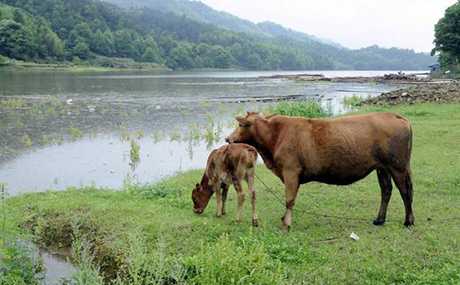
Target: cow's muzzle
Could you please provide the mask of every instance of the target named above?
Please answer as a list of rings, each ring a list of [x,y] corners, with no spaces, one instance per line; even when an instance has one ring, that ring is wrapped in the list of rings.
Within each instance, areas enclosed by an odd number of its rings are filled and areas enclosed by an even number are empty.
[[[200,215],[205,211],[202,209],[193,209],[194,213]]]

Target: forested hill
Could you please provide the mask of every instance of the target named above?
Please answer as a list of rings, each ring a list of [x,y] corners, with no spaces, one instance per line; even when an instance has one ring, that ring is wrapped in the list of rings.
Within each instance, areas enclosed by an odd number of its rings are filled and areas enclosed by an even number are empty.
[[[141,5],[147,0],[109,0],[115,3],[131,3],[129,8],[124,8],[105,2],[94,0],[0,0],[0,55],[23,60],[43,62],[64,61],[85,61],[110,62],[110,58],[128,58],[140,62],[150,62],[165,65],[173,69],[212,68],[276,69],[291,70],[314,69],[425,69],[436,60],[428,55],[407,50],[372,47],[358,50],[351,50],[324,43],[306,34],[293,31],[272,23],[255,24],[225,13],[216,11],[199,2],[191,2],[187,0],[176,0],[166,1],[154,0],[148,1],[149,5]],[[226,26],[215,21],[227,22]]]
[[[292,31],[272,22],[265,22],[256,24],[250,21],[238,17],[226,12],[216,10],[199,1],[181,0],[104,0],[107,2],[112,3],[125,8],[142,8],[147,7],[157,11],[170,12],[179,15],[184,15],[192,19],[197,21],[214,25],[218,27],[237,32],[247,33],[270,37],[274,36],[278,36],[282,33],[287,36],[291,36],[294,34],[303,38],[308,38],[319,42],[341,47],[340,45],[332,41],[323,39],[303,33]]]

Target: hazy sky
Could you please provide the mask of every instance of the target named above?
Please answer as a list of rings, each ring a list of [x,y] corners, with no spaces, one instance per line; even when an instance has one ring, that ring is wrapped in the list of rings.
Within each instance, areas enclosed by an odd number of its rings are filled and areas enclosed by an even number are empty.
[[[385,47],[391,47],[410,48],[419,51],[431,51],[434,37],[434,25],[444,14],[445,9],[458,0],[200,0],[218,10],[222,10],[255,22],[259,22],[269,20],[290,28],[325,38],[333,40],[347,47],[358,48],[376,44]]]

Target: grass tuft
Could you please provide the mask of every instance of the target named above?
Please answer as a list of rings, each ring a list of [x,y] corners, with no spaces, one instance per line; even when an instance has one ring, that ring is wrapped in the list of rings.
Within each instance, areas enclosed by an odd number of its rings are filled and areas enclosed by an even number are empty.
[[[318,101],[310,100],[304,101],[287,101],[281,102],[270,108],[268,111],[273,114],[289,116],[293,116],[310,118],[327,117],[331,115],[331,112],[325,109]]]

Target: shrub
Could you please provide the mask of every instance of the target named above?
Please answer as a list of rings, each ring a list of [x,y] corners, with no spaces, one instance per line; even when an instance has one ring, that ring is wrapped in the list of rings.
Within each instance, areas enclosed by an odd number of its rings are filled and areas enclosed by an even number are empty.
[[[167,257],[166,246],[160,238],[156,247],[149,250],[146,239],[140,231],[135,231],[128,234],[128,246],[125,250],[125,263],[123,268],[124,270],[120,272],[116,284],[118,285],[127,284],[131,285],[158,284],[185,284],[185,271],[183,266],[178,261]]]
[[[323,106],[321,106],[320,102],[312,100],[308,100],[304,101],[289,101],[281,102],[274,106],[269,109],[270,113],[279,115],[292,116],[304,117],[309,118],[324,117],[331,116],[330,111],[326,110]]]
[[[10,62],[8,58],[1,55],[0,56],[0,66],[4,65],[8,65]]]
[[[37,250],[31,244],[21,241],[9,241],[5,242],[1,240],[4,237],[0,237],[0,284],[5,285],[29,285],[42,284],[41,281],[43,277],[42,273],[43,269]]]

